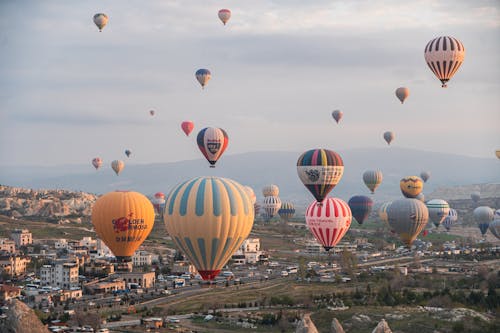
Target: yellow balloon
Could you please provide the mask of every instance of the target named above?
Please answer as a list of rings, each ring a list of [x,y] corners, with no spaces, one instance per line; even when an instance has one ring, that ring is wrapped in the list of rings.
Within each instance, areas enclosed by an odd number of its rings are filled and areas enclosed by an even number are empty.
[[[495,153],[497,158],[500,159],[500,150],[496,150]]]
[[[424,182],[423,181],[420,177],[414,176],[410,176],[402,179],[401,178],[400,184],[400,188],[404,196],[408,198],[414,198],[418,196],[422,191]]]
[[[153,206],[147,197],[137,192],[127,191],[110,192],[100,197],[94,204],[91,217],[94,228],[98,235],[110,249],[119,261],[127,262],[131,261],[131,257],[137,249],[143,242],[147,238],[153,227],[155,214]]]
[[[165,207],[164,220],[166,228],[175,243],[185,254],[196,268],[204,280],[213,280],[238,248],[248,236],[252,228],[254,220],[254,209],[250,198],[242,185],[230,179],[215,177],[199,177],[187,181],[177,186],[170,192]]]

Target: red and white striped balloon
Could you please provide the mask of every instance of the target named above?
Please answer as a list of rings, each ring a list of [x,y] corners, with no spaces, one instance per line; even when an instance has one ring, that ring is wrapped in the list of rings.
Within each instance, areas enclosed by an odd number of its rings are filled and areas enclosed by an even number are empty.
[[[336,245],[343,237],[350,227],[352,220],[352,213],[347,203],[340,199],[336,198],[326,197],[321,206],[315,201],[310,204],[306,211],[305,217],[307,226],[318,242],[328,251]]]

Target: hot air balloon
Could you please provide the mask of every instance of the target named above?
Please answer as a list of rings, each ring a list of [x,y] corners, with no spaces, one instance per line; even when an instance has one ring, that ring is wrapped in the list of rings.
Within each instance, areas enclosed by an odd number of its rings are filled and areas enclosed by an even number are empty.
[[[115,171],[116,175],[120,175],[119,174],[123,169],[125,165],[123,161],[119,160],[113,160],[111,164],[112,169]]]
[[[279,197],[275,196],[266,196],[263,201],[262,208],[264,211],[266,220],[269,220],[275,216],[278,212],[281,206],[281,201]]]
[[[439,226],[448,215],[450,210],[450,206],[449,205],[445,200],[439,199],[432,199],[427,202],[426,205],[428,209],[429,214],[429,218],[433,223],[436,228],[440,227]]]
[[[341,178],[344,170],[344,167],[342,159],[339,154],[333,151],[325,149],[313,149],[303,153],[299,158],[297,162],[297,172],[300,179],[306,187],[313,195],[320,204],[331,190],[337,185]]]
[[[383,175],[381,171],[377,170],[368,170],[363,173],[363,180],[366,186],[370,189],[372,194],[374,193],[376,189],[381,183],[383,179]]]
[[[480,193],[479,191],[475,191],[471,193],[471,198],[474,203],[478,203],[480,199]]]
[[[409,89],[405,87],[400,87],[396,89],[395,93],[397,97],[401,102],[402,105],[406,99],[409,95]]]
[[[190,133],[191,133],[194,128],[194,123],[191,121],[185,121],[181,123],[181,127],[184,132],[188,137]]]
[[[420,201],[425,203],[425,196],[422,192],[418,194],[415,198],[416,199],[420,200]]]
[[[425,182],[427,182],[427,181],[430,177],[431,176],[430,172],[426,171],[422,171],[420,174],[420,178]]]
[[[198,134],[197,139],[197,143],[200,150],[210,164],[210,168],[214,168],[217,161],[227,148],[228,142],[228,138],[227,133],[223,129],[219,128],[208,127],[201,130]]]
[[[250,186],[244,186],[244,188],[251,201],[251,202],[253,206],[256,202],[256,196],[253,190]]]
[[[400,182],[400,188],[404,196],[408,198],[414,198],[423,191],[423,180],[416,176],[407,176],[409,177],[404,177]]]
[[[97,157],[92,160],[92,164],[95,168],[96,170],[100,168],[103,162],[101,158],[99,157]]]
[[[500,158],[500,150],[496,150],[495,153],[496,156],[499,160]]]
[[[154,221],[154,209],[148,198],[138,192],[126,191],[115,191],[106,194],[97,199],[92,208],[91,220],[97,234],[113,253],[117,258],[119,262],[127,262],[131,261],[131,257],[137,249],[143,242],[147,238],[153,227]]]
[[[262,192],[264,197],[273,196],[277,197],[279,194],[279,188],[277,185],[271,184],[263,187]]]
[[[149,112],[151,116],[154,116],[155,115],[155,111],[154,110],[150,110]]]
[[[165,198],[165,194],[161,192],[158,192],[154,194],[153,205],[155,209],[160,216],[163,216],[165,203],[166,202]]]
[[[336,122],[338,124],[340,120],[341,120],[343,116],[343,112],[339,110],[335,110],[332,112],[332,116]]]
[[[390,144],[393,140],[394,140],[395,136],[393,132],[391,131],[386,131],[385,133],[384,131],[383,137],[385,141],[386,141],[389,146]]]
[[[489,225],[489,229],[492,234],[498,239],[500,239],[500,209],[497,209],[494,214],[494,219]]]
[[[211,78],[211,72],[207,69],[198,69],[195,74],[196,78],[203,88],[205,87],[205,86]]]
[[[483,236],[485,235],[489,227],[490,222],[492,222],[494,218],[494,210],[489,207],[485,206],[481,206],[474,209],[473,213],[474,219],[478,222],[478,226]]]
[[[126,151],[125,149],[125,153],[127,157],[130,157],[131,153],[131,151],[127,149]]]
[[[426,225],[429,217],[429,213],[425,204],[418,200],[405,198],[393,201],[387,209],[388,220],[390,226],[399,236],[402,241],[408,246],[410,246]]]
[[[253,225],[254,217],[254,209],[242,185],[230,179],[215,177],[197,177],[177,185],[168,196],[165,209],[164,220],[167,231],[175,243],[184,253],[194,265],[204,280],[213,280],[238,248],[249,235]]]
[[[350,227],[352,220],[352,215],[349,206],[343,200],[336,198],[328,197],[323,201],[323,205],[318,205],[317,202],[312,202],[307,209],[305,215],[306,223],[309,229],[316,239],[324,248],[327,251],[334,247],[343,237]]]
[[[449,212],[445,219],[444,219],[442,223],[446,230],[448,231],[450,230],[452,225],[458,220],[458,215],[456,210],[450,208]]]
[[[259,213],[261,209],[261,205],[257,200],[254,204],[254,214],[256,217]]]
[[[380,219],[384,222],[388,223],[387,209],[390,205],[393,202],[384,202],[380,207],[378,213]]]
[[[446,36],[441,36],[429,41],[425,48],[424,52],[425,60],[431,70],[441,82],[443,88],[448,86],[445,84],[450,80],[459,68],[464,60],[465,56],[465,49],[462,43],[458,40],[452,37]]]
[[[231,16],[231,11],[228,9],[221,9],[220,11],[219,9],[218,16],[221,21],[225,26]]]
[[[366,196],[354,196],[349,199],[348,204],[353,216],[359,224],[362,224],[367,217],[368,217],[372,210],[373,204],[373,200]]]
[[[105,27],[108,21],[108,17],[106,14],[102,13],[98,13],[93,16],[93,20],[96,25],[99,29],[100,33],[104,27]]]
[[[283,204],[282,202],[280,209],[278,210],[278,214],[283,220],[283,221],[287,222],[294,216],[295,212],[296,211],[294,206],[293,203],[289,202],[284,202]]]

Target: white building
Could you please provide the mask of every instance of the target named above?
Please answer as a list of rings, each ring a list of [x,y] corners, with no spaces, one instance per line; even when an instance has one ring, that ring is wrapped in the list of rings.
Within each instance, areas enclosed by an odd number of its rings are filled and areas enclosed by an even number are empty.
[[[256,264],[259,260],[260,256],[262,255],[262,251],[260,249],[260,238],[249,238],[244,241],[240,247],[234,254],[232,258],[235,264]]]
[[[97,241],[96,239],[92,239],[92,237],[83,237],[81,241],[80,239],[79,246],[83,247],[87,247],[89,250],[92,249],[97,248]]]
[[[140,250],[141,251],[136,251],[132,257],[133,266],[150,266],[152,263],[152,254],[146,251]]]
[[[58,287],[62,289],[68,289],[78,287],[78,276],[79,270],[77,262],[55,262],[49,265],[44,265],[40,270],[40,278],[42,286],[47,286]]]
[[[304,251],[307,254],[313,255],[317,255],[322,253],[326,253],[326,252],[321,244],[320,244],[315,240],[308,240],[306,243]],[[348,251],[352,252],[356,252],[357,248],[357,245],[346,242],[341,242],[335,246],[329,251],[334,254],[339,253],[345,250]]]
[[[31,244],[32,244],[32,233],[28,231],[30,230],[24,229],[15,229],[11,234],[11,238],[13,239],[16,244],[17,247],[25,246]]]
[[[65,239],[60,239],[56,241],[55,241],[54,245],[55,249],[59,250],[60,249],[67,249],[68,247],[68,241]]]
[[[113,256],[112,252],[111,251],[100,238],[96,240],[97,251],[97,255],[100,257],[106,257]]]

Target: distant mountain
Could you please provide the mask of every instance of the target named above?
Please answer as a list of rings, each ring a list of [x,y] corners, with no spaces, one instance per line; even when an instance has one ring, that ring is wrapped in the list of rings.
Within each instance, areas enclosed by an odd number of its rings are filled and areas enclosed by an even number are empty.
[[[209,168],[205,159],[156,164],[134,164],[128,162],[122,173],[117,177],[107,163],[97,172],[90,164],[86,165],[46,167],[0,167],[0,183],[13,186],[20,186],[28,188],[65,189],[97,193],[103,193],[118,189],[129,189],[138,191],[150,196],[155,192],[162,191],[166,193],[175,185],[184,180],[201,175],[211,175],[227,177],[254,188],[258,198],[262,199],[261,189],[264,185],[272,183],[279,185],[281,199],[293,201],[300,210],[311,201],[312,197],[298,179],[295,165],[300,152],[255,152],[223,156],[215,169]],[[377,202],[401,197],[398,180],[407,175],[418,175],[424,170],[431,172],[431,177],[425,185],[424,193],[430,193],[438,188],[462,185],[483,184],[500,184],[500,161],[496,159],[479,158],[391,147],[381,149],[355,149],[337,152],[342,156],[345,167],[344,175],[338,186],[332,191],[332,195],[348,200],[350,196],[357,194],[370,195],[362,180],[363,171],[370,169],[380,169],[384,175],[384,181],[373,197]]]

